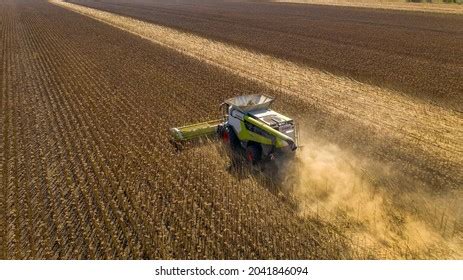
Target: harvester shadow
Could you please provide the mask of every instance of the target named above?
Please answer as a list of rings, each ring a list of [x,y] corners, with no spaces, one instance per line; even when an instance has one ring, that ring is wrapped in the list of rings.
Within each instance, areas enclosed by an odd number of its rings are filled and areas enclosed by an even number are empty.
[[[288,172],[291,166],[296,163],[287,161],[274,161],[268,160],[253,164],[247,161],[244,152],[224,148],[227,152],[229,163],[227,170],[229,173],[239,181],[250,179],[257,183],[259,186],[263,187],[272,194],[279,200],[294,209],[298,206],[292,196],[292,192],[296,182],[295,172]]]
[[[282,202],[283,202],[292,209],[296,211],[297,205],[292,195],[294,186],[297,180],[296,171],[298,169],[293,167],[298,165],[290,160],[278,160],[274,161],[268,160],[253,164],[247,161],[244,150],[238,149],[233,149],[228,145],[217,141],[216,137],[206,137],[187,142],[170,141],[177,152],[191,151],[203,147],[208,143],[211,147],[217,144],[218,153],[223,156],[227,162],[226,167],[228,173],[235,178],[238,182],[244,180],[251,180],[257,183],[257,185],[264,188]]]

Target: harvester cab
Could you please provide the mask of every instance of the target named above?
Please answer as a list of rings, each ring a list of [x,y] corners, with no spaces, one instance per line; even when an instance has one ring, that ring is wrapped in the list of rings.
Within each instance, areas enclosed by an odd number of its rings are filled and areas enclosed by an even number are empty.
[[[285,116],[270,109],[270,106],[274,99],[264,95],[253,94],[253,95],[240,96],[228,99],[221,106],[225,118],[171,129],[171,133],[176,141],[188,141],[199,137],[216,135],[230,145],[232,149],[241,149],[245,151],[246,159],[252,163],[256,163],[265,159],[273,159],[277,157],[294,153],[297,148],[297,131],[293,120]]]

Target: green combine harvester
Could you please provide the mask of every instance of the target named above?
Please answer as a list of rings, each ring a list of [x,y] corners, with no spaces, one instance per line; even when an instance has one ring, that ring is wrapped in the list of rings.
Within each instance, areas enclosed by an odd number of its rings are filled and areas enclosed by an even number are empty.
[[[234,149],[241,149],[245,151],[246,158],[249,162],[256,163],[265,159],[274,159],[284,155],[293,154],[297,147],[297,131],[293,120],[268,108],[275,99],[262,95],[255,94],[251,95],[241,96],[228,99],[220,106],[224,112],[225,118],[185,126],[171,129],[174,140],[180,142],[187,141],[207,136],[217,136],[221,138]]]

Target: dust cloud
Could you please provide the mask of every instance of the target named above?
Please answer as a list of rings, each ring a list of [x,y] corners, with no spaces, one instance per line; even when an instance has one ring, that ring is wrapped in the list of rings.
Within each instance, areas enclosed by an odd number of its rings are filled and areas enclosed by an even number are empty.
[[[409,258],[413,259],[446,258],[463,258],[462,216],[463,194],[449,191],[443,194],[430,193],[422,183],[401,174],[400,168],[368,159],[361,158],[349,151],[344,150],[334,144],[321,140],[316,140],[313,135],[303,135],[302,148],[298,151],[297,162],[290,173],[292,177],[289,193],[298,205],[298,212],[302,217],[315,219],[335,225],[341,233],[347,236],[356,255],[361,258]]]

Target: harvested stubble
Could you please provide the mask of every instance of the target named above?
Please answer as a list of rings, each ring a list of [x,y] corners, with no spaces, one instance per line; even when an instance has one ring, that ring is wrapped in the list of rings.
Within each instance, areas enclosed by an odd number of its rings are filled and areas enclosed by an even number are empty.
[[[310,162],[308,170],[310,175],[301,177],[301,185],[293,189],[303,192],[301,197],[294,193],[304,216],[311,207],[311,200],[317,200],[316,218],[320,208],[331,208],[336,213],[323,216],[322,220],[330,220],[341,227],[342,231],[355,237],[355,246],[367,246],[373,256],[419,258],[458,257],[458,240],[461,235],[457,221],[461,216],[455,211],[462,199],[459,191],[438,197],[428,196],[426,187],[433,186],[441,189],[458,185],[460,176],[449,168],[448,161],[453,157],[456,169],[462,164],[458,155],[459,117],[458,113],[402,96],[396,92],[363,84],[306,68],[268,56],[249,52],[245,50],[168,28],[72,4],[57,3],[63,6],[143,37],[155,43],[169,47],[188,55],[276,89],[286,96],[284,110],[299,114],[301,119],[311,116],[309,123],[322,122],[324,127],[316,133],[308,135],[308,140],[323,133],[331,141],[348,143],[347,150],[360,144],[361,155],[371,148],[376,158],[383,159],[392,155],[399,169],[414,169],[419,175],[411,178],[390,171],[385,174],[373,170],[372,182],[367,182],[366,194],[379,192],[378,198],[351,193],[342,200],[338,200],[352,188],[350,178],[356,178],[358,171],[349,169],[349,162],[358,156],[350,156],[350,160],[343,160],[335,156],[336,161],[326,170],[331,171],[327,180],[331,182],[329,188],[325,185],[323,198],[317,195],[318,185],[310,183],[321,174],[310,173],[310,167],[324,163]],[[436,227],[436,213],[430,214],[430,205],[441,205],[438,212],[452,212],[453,231],[457,230],[457,237],[447,240],[444,229]],[[359,203],[372,205],[381,218],[378,232],[375,214],[372,223],[369,213],[359,215]],[[310,158],[324,152],[324,146],[319,144],[312,149]],[[332,183],[332,179],[344,174],[349,180]],[[383,143],[372,145],[372,140],[389,142],[385,148]],[[433,129],[441,130],[445,128],[445,139]],[[379,128],[378,135],[369,138],[375,127]],[[380,169],[389,169],[390,165],[379,163]],[[425,156],[432,151],[441,158]],[[396,122],[400,119],[413,119],[412,122]],[[460,198],[448,205],[452,196]],[[394,139],[389,138],[396,134],[403,136]],[[354,135],[350,131],[365,131]],[[358,209],[352,218],[352,208]],[[340,163],[344,165],[342,169],[336,167]],[[342,217],[338,219],[336,212],[340,212]],[[304,195],[308,191],[316,194]],[[450,155],[450,149],[457,152]],[[349,229],[345,230],[344,225],[349,225]],[[342,139],[343,134],[349,138]],[[362,123],[370,126],[362,127]],[[340,126],[336,130],[332,126]],[[309,211],[309,217],[314,213]],[[384,182],[378,185],[377,181]]]
[[[293,114],[298,118],[315,120],[316,133],[348,146],[368,143],[365,148],[389,153],[399,164],[416,166],[414,160],[428,159],[423,153],[412,157],[414,147],[391,140],[385,144],[369,134],[370,130],[345,117],[320,110],[302,99],[276,92],[224,72],[217,68],[183,56],[101,23],[43,2],[27,1],[7,1],[1,3],[2,23],[2,112],[2,198],[4,231],[2,257],[7,258],[310,258],[415,257],[364,250],[362,241],[350,240],[339,234],[339,228],[308,218],[297,218],[296,210],[266,190],[265,181],[255,176],[236,178],[226,170],[227,160],[209,145],[179,153],[169,144],[168,130],[170,126],[215,117],[218,104],[227,97],[245,92],[260,92],[281,97],[276,109]],[[438,168],[420,169],[416,172],[424,178],[433,178]],[[405,147],[402,154],[390,152],[389,145]],[[432,160],[424,165],[435,167]],[[453,173],[443,173],[451,178]]]
[[[253,180],[238,181],[223,168],[224,163],[218,154],[205,149],[195,149],[179,155],[169,143],[168,128],[172,125],[212,117],[220,101],[239,91],[267,91],[254,84],[228,75],[214,68],[156,46],[136,37],[45,2],[29,1],[3,1],[0,5],[2,24],[2,76],[1,115],[2,125],[1,186],[2,258],[30,259],[35,258],[262,258],[340,258],[349,256],[345,240],[328,226],[297,218],[291,208],[280,205],[279,201]]]

